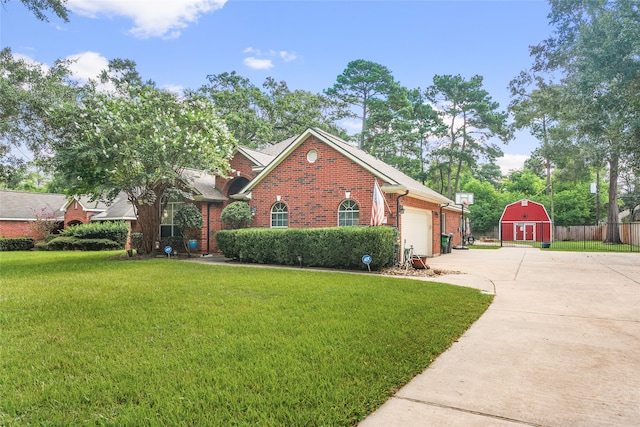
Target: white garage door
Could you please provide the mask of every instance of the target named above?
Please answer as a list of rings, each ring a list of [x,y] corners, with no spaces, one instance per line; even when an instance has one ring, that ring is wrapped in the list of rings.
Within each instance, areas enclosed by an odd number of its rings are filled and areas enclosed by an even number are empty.
[[[403,215],[402,213],[402,229],[401,236],[403,248],[409,248],[412,244],[414,248],[414,254],[421,255],[433,256],[432,247],[432,211],[406,207]]]

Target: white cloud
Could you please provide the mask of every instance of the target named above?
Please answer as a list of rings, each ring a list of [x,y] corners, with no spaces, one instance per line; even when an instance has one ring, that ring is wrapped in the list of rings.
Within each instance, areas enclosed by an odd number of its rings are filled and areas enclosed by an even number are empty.
[[[295,52],[270,50],[266,52],[252,47],[247,47],[241,52],[245,54],[250,54],[253,55],[244,59],[244,64],[253,69],[269,69],[274,67],[273,58],[279,58],[286,62],[290,62],[297,59],[297,55]]]
[[[256,69],[269,69],[273,67],[274,66],[271,60],[269,59],[261,59],[253,57],[248,57],[243,60],[245,65],[251,68]]]
[[[510,171],[517,170],[522,170],[524,167],[524,162],[531,156],[525,155],[520,155],[506,154],[502,157],[497,159],[496,162],[500,168],[503,175],[507,175]]]
[[[289,62],[294,60],[297,59],[297,55],[293,52],[281,51],[280,50],[279,55],[285,62]]]
[[[217,10],[223,7],[227,0],[149,0],[145,1],[131,0],[68,0],[67,7],[75,13],[93,18],[104,16],[108,17],[123,16],[132,19],[135,26],[129,30],[131,34],[140,38],[160,37],[167,38],[176,38],[180,36],[180,31],[197,21],[200,15]]]
[[[69,66],[70,71],[75,78],[83,82],[86,82],[90,80],[97,80],[101,72],[108,68],[108,60],[103,56],[95,52],[89,51],[67,56],[65,59],[72,61],[72,62]]]

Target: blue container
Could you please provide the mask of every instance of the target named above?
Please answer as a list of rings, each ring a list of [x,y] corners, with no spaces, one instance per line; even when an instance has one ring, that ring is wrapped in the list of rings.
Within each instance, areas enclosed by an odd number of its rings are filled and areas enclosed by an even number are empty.
[[[197,247],[197,240],[190,240],[188,243],[189,249],[196,249]]]

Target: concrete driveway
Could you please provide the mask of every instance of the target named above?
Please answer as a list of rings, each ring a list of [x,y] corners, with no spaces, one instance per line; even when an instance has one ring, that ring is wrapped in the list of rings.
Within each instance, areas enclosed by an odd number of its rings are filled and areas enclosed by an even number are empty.
[[[361,423],[360,427],[428,426],[640,426],[640,254],[555,252],[529,248],[503,248],[498,250],[460,250],[429,260],[431,267],[462,271],[468,274],[443,276],[439,281],[477,287],[497,295],[487,311],[453,346],[379,409]]]

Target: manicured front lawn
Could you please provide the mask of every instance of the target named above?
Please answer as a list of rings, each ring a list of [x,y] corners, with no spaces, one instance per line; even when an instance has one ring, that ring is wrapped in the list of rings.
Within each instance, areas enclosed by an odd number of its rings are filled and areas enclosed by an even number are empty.
[[[0,425],[322,425],[343,426],[356,424],[427,366],[474,322],[490,304],[492,297],[467,288],[373,275],[204,265],[173,260],[125,261],[109,259],[114,253],[48,252],[0,252]]]

